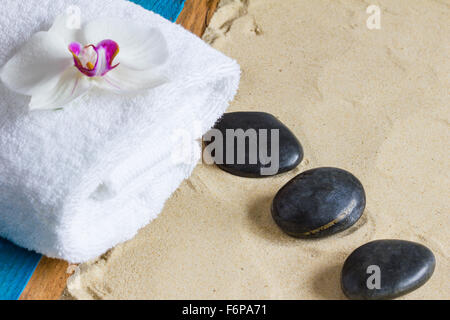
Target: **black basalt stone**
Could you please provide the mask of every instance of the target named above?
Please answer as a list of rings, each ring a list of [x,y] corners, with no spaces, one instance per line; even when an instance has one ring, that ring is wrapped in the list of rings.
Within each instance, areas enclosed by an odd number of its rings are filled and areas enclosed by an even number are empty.
[[[300,143],[293,133],[282,123],[272,115],[264,112],[234,112],[224,114],[222,118],[217,122],[214,128],[219,130],[223,136],[223,159],[222,163],[215,163],[223,170],[237,176],[257,178],[276,175],[288,171],[296,167],[303,160],[303,149]],[[235,152],[233,161],[227,161],[227,153],[231,151],[226,147],[226,139],[227,129],[237,130],[242,129],[245,133],[249,129],[253,129],[257,134],[257,162],[252,164],[249,157],[249,139],[245,138],[245,163],[239,163],[237,158],[238,148],[237,138],[234,139],[234,148],[228,148]],[[272,163],[262,163],[260,156],[260,135],[261,129],[267,129],[267,143],[262,143],[265,147],[264,153],[269,157],[274,157],[271,155],[272,141],[271,129],[279,129],[279,150],[278,155],[279,163],[277,172],[266,174],[262,174],[261,168],[270,168]],[[213,137],[210,141],[205,141],[206,146],[215,141]]]
[[[406,294],[422,286],[432,275],[435,268],[435,258],[432,252],[426,247],[420,244],[408,241],[400,240],[377,240],[368,243],[356,249],[346,260],[343,266],[341,277],[341,286],[344,293],[349,299],[365,299],[369,300],[390,299]],[[376,283],[374,278],[368,279],[375,276],[378,271],[379,281],[378,287],[374,286]],[[373,270],[379,268],[377,272]]]
[[[336,168],[323,167],[309,170],[302,173],[295,177],[279,190],[272,203],[272,216],[278,226],[289,235],[300,238],[315,238],[328,236],[349,228],[360,218],[364,210],[366,201],[364,189],[359,180],[349,172]]]

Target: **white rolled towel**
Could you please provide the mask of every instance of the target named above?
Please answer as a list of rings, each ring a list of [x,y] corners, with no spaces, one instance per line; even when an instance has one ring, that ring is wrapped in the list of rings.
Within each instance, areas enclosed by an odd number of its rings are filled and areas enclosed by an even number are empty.
[[[48,30],[57,16],[65,12],[68,6],[76,6],[81,9],[83,22],[104,17],[112,17],[132,21],[138,25],[158,28],[165,37],[169,51],[169,58],[164,69],[170,82],[135,96],[123,96],[95,90],[72,102],[62,110],[27,111],[30,98],[16,93],[0,83],[0,236],[8,239],[21,246],[51,257],[61,258],[73,262],[83,262],[98,256],[114,246],[133,237],[138,230],[157,216],[170,195],[192,171],[201,155],[198,148],[188,148],[187,159],[182,160],[172,156],[207,131],[224,112],[237,91],[240,73],[237,63],[209,46],[200,39],[182,28],[139,6],[125,0],[30,0],[26,1],[2,0],[1,11],[7,13],[0,21],[0,68],[37,32]]]

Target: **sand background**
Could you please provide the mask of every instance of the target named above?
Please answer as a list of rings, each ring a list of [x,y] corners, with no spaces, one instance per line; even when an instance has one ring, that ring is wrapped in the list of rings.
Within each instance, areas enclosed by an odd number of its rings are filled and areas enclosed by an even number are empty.
[[[251,179],[232,176],[213,166],[200,164],[167,203],[161,215],[130,241],[117,247],[101,258],[81,266],[68,282],[68,294],[80,299],[328,299],[344,298],[339,285],[340,269],[346,257],[357,247],[373,239],[394,238],[416,241],[427,245],[436,255],[437,265],[434,275],[426,285],[400,299],[450,299],[449,215],[450,103],[450,1],[422,0],[371,1],[351,0],[332,1],[324,0],[223,0],[204,38],[215,47],[238,61],[243,71],[240,90],[229,111],[265,111],[274,114],[296,134],[305,149],[305,158],[298,168],[283,175],[264,179]],[[337,166],[353,172],[365,186],[368,207],[360,221],[346,232],[320,240],[297,240],[284,235],[273,222],[270,213],[270,204],[276,192],[290,179],[304,170],[320,166]],[[371,3],[381,7],[381,30],[368,30],[366,9]]]

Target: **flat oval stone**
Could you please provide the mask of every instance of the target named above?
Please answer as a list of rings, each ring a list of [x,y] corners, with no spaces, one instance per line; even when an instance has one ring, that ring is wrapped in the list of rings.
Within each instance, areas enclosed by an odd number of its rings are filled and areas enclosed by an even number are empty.
[[[220,131],[223,137],[221,145],[223,152],[222,163],[216,161],[215,163],[223,170],[238,176],[258,178],[282,173],[290,170],[296,167],[303,159],[303,149],[300,143],[292,132],[282,123],[271,114],[262,112],[234,112],[224,114],[214,127]],[[243,156],[245,152],[245,161],[238,161],[238,138],[231,136],[230,141],[234,141],[233,146],[227,145],[227,134],[236,133],[238,129],[242,129],[241,133],[247,133],[245,140],[245,150],[240,149]],[[278,129],[278,152],[272,153],[272,129]],[[250,149],[250,137],[256,137],[253,146],[256,148]],[[256,161],[251,161],[250,152],[251,150],[255,151],[252,156],[256,156]],[[207,146],[216,140],[212,137],[211,141],[204,141]],[[265,128],[266,131],[265,140],[260,140]],[[261,153],[268,158],[262,162]],[[227,154],[230,153],[229,157],[232,161],[227,161]],[[252,136],[250,130],[257,134]],[[270,162],[266,160],[270,157]],[[215,152],[213,156],[218,155]]]
[[[279,227],[289,235],[300,238],[325,237],[347,229],[359,219],[364,211],[366,200],[364,188],[358,179],[350,173],[344,170],[336,168],[323,167],[309,170],[302,173],[295,177],[279,190],[272,203],[272,216]]]
[[[367,299],[371,300],[384,299],[391,299],[408,293],[420,287],[432,276],[436,264],[434,255],[428,248],[420,244],[413,242],[401,240],[377,240],[368,243],[356,249],[346,260],[343,266],[341,277],[341,286],[344,293],[349,299]]]

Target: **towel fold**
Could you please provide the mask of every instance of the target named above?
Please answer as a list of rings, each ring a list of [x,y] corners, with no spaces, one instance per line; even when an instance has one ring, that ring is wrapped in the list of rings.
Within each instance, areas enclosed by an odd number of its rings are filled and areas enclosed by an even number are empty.
[[[133,237],[139,229],[157,216],[169,196],[192,171],[200,157],[200,150],[194,141],[207,131],[224,112],[237,91],[240,73],[237,63],[215,50],[191,33],[153,13],[125,0],[33,0],[25,1],[7,0],[2,2],[2,11],[9,14],[0,20],[0,66],[4,65],[35,32],[48,30],[56,17],[74,5],[81,9],[83,22],[102,17],[113,17],[133,21],[137,24],[159,28],[166,38],[170,54],[165,70],[170,82],[139,95],[127,97],[96,90],[72,102],[61,111],[27,111],[29,97],[18,95],[0,84],[0,235],[19,245],[46,255],[74,262],[83,262],[96,257],[116,245]],[[186,148],[182,162],[173,155]]]

